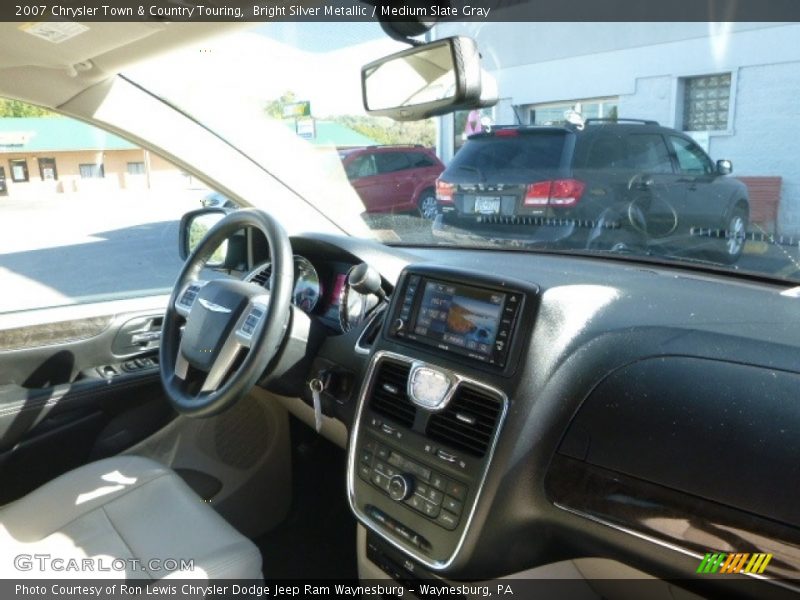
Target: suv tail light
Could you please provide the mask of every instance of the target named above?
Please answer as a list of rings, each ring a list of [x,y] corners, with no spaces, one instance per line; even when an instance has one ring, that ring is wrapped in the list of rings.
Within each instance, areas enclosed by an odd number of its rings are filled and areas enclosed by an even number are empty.
[[[455,187],[454,184],[437,179],[436,182],[436,198],[439,203],[454,203],[453,195]]]
[[[543,206],[566,207],[574,206],[580,199],[585,189],[585,183],[581,181],[573,179],[559,179],[536,182],[528,185],[524,201],[524,206]]]

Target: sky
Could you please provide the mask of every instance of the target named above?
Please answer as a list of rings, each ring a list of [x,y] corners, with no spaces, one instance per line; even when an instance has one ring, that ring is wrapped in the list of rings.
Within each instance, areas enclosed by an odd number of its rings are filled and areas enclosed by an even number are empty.
[[[280,97],[286,90],[295,92],[299,100],[311,100],[313,115],[317,117],[344,114],[364,114],[361,102],[360,69],[362,65],[381,56],[400,50],[405,46],[388,38],[377,23],[271,23],[182,49],[153,61],[139,65],[126,73],[129,77],[199,117],[223,110],[231,114],[251,114],[254,106],[262,107],[267,101]]]

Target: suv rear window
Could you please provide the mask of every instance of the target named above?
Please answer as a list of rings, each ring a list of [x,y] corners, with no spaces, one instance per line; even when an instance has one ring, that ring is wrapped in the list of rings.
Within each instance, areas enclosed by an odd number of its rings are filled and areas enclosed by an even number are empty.
[[[560,167],[567,132],[556,131],[552,132],[522,133],[518,135],[502,136],[483,136],[470,138],[466,144],[456,153],[447,172],[461,175],[470,171],[477,173],[484,180],[489,182],[503,174],[505,182],[511,182],[508,176],[513,176],[513,181],[528,180],[537,177],[544,172],[552,172]]]

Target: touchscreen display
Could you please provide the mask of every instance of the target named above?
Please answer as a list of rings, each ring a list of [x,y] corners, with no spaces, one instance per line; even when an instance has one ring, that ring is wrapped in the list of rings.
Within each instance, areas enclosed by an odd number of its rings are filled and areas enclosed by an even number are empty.
[[[422,298],[413,329],[415,335],[438,342],[442,342],[450,347],[458,347],[487,357],[492,355],[497,337],[506,294],[449,283],[430,281],[426,281]]]

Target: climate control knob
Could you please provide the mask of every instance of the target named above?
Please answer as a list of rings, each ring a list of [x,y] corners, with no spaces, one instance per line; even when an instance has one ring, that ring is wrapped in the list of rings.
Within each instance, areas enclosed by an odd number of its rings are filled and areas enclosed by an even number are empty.
[[[390,479],[388,492],[391,498],[396,501],[402,501],[410,497],[414,492],[414,482],[413,477],[406,475],[395,475]]]

